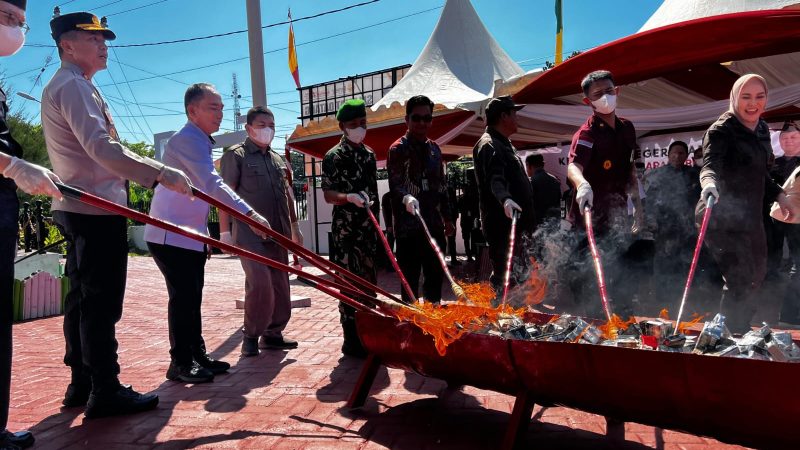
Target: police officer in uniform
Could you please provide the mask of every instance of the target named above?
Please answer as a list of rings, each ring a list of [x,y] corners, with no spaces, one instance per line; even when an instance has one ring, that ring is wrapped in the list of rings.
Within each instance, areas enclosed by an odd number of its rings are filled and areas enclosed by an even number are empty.
[[[376,283],[376,271],[375,262],[377,243],[377,234],[364,208],[369,207],[376,216],[380,210],[378,198],[375,155],[371,149],[363,144],[367,129],[366,106],[362,99],[353,99],[342,103],[336,115],[343,135],[339,143],[325,154],[322,164],[322,187],[326,202],[333,205],[331,259],[337,264],[371,282]],[[356,357],[365,357],[366,353],[357,334],[355,322],[355,308],[340,302],[339,308],[344,340],[341,353]]]
[[[168,189],[191,195],[191,185],[185,175],[154,160],[136,155],[121,144],[107,105],[91,80],[97,72],[106,68],[108,55],[106,41],[115,39],[115,34],[92,13],[80,12],[55,16],[50,24],[62,64],[43,90],[41,115],[47,149],[55,173],[68,184],[121,205],[127,204],[127,178],[143,186],[152,187],[159,183]],[[63,403],[66,407],[87,405],[85,413],[87,418],[131,413],[155,408],[159,398],[153,394],[140,394],[128,386],[120,384],[115,325],[121,317],[127,270],[127,224],[124,218],[66,197],[62,200],[55,199],[52,205],[53,217],[68,242],[66,270],[71,285],[65,301],[64,330],[66,341],[65,362],[73,372]]]

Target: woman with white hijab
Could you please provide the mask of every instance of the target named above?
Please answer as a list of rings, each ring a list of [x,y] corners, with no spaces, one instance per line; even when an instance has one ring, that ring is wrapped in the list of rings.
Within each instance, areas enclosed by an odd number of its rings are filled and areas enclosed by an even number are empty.
[[[744,333],[750,330],[750,323],[757,308],[757,296],[766,272],[767,249],[762,213],[764,199],[777,201],[785,217],[790,215],[787,199],[780,186],[775,183],[768,174],[767,164],[772,151],[768,124],[760,118],[766,108],[768,89],[765,81],[760,75],[749,74],[741,76],[734,84],[730,96],[730,107],[707,131],[703,140],[703,163],[700,175],[702,191],[696,210],[696,220],[700,223],[708,201],[713,197],[715,201],[705,242],[724,277],[725,283],[719,311],[727,317],[728,328],[734,333]]]

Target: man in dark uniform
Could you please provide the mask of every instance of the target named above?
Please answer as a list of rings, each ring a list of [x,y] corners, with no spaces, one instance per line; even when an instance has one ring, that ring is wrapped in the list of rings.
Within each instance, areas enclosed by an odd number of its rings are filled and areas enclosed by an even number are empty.
[[[395,222],[394,226],[397,242],[397,255],[398,263],[414,294],[417,298],[420,274],[424,273],[423,293],[425,300],[435,303],[440,303],[443,270],[415,213],[418,209],[440,249],[445,249],[445,237],[453,234],[455,230],[451,217],[442,153],[438,145],[427,137],[433,118],[433,102],[425,96],[415,96],[407,101],[405,119],[408,129],[405,135],[393,143],[388,152],[387,167]],[[404,301],[411,302],[415,300],[407,298],[407,294],[402,292]]]
[[[375,262],[377,243],[377,233],[365,208],[370,207],[377,218],[380,208],[378,199],[376,158],[372,150],[363,143],[367,128],[366,109],[365,102],[359,98],[345,101],[340,107],[336,116],[343,134],[339,144],[327,152],[322,163],[322,187],[326,202],[334,205],[331,228],[332,234],[332,246],[330,256],[333,262],[373,283],[377,280]],[[355,320],[355,308],[340,302],[339,308],[344,340],[342,347],[342,354],[363,358],[367,354],[358,336]]]
[[[647,218],[646,223],[653,225],[655,251],[653,273],[654,280],[657,287],[654,291],[658,307],[671,307],[681,296],[695,246],[696,234],[693,218],[694,207],[700,194],[700,189],[698,172],[694,167],[687,166],[688,146],[684,141],[674,141],[668,147],[668,164],[655,169],[649,174],[646,192],[648,206],[645,212]]]
[[[52,181],[59,179],[48,170],[28,163],[22,160],[22,147],[11,136],[7,122],[8,109],[5,92],[0,87],[0,174],[0,255],[0,449],[28,448],[34,441],[33,435],[28,431],[13,433],[6,430],[9,410],[12,355],[12,324],[13,320],[12,303],[14,272],[14,260],[17,248],[19,203],[17,198],[15,180],[21,189],[32,194],[45,194],[61,197]],[[15,39],[5,39],[0,44],[0,56],[10,56],[17,52],[23,45],[27,28],[25,23],[26,0],[5,0],[0,2],[0,29]]]
[[[461,224],[462,236],[468,261],[474,261],[477,256],[477,252],[475,247],[475,243],[472,239],[473,230],[474,230],[480,213],[479,206],[479,197],[475,177],[475,172],[473,167],[465,171],[465,185],[464,192],[458,200],[458,206],[461,216]]]
[[[633,163],[634,153],[637,148],[635,128],[631,122],[616,115],[616,102],[619,89],[615,86],[612,74],[607,71],[596,71],[589,74],[582,80],[581,85],[584,94],[583,103],[592,107],[593,113],[574,135],[569,155],[568,180],[576,190],[567,216],[581,236],[575,263],[582,267],[573,279],[572,285],[576,299],[594,298],[587,292],[581,292],[586,284],[595,282],[591,264],[587,264],[591,257],[588,251],[588,240],[582,237],[584,229],[583,215],[586,206],[592,210],[594,232],[600,250],[610,297],[617,302],[617,313],[623,317],[631,314],[632,283],[626,282],[621,259],[631,244],[630,223],[627,212],[627,194],[638,195],[638,186]],[[586,305],[599,308],[600,301]]]
[[[473,148],[473,159],[475,163],[475,172],[479,194],[481,220],[488,245],[493,270],[490,281],[497,292],[501,291],[504,280],[509,244],[509,237],[512,216],[516,214],[519,218],[517,222],[514,266],[524,266],[528,263],[522,257],[524,253],[520,236],[533,233],[536,225],[532,187],[522,162],[509,138],[518,130],[516,112],[525,106],[515,104],[508,95],[491,100],[486,108],[487,129]],[[512,283],[523,281],[511,278]]]
[[[526,172],[530,178],[533,194],[534,208],[537,226],[541,224],[547,220],[552,219],[560,219],[561,189],[561,183],[555,176],[547,172],[544,167],[544,159],[542,155],[538,154],[531,154],[526,157]]]

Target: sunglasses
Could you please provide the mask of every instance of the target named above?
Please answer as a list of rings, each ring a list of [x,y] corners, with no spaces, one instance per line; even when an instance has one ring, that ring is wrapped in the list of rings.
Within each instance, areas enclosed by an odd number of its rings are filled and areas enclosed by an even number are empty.
[[[431,114],[423,115],[416,114],[412,114],[410,117],[411,121],[416,122],[424,122],[428,123],[432,122],[433,117]]]

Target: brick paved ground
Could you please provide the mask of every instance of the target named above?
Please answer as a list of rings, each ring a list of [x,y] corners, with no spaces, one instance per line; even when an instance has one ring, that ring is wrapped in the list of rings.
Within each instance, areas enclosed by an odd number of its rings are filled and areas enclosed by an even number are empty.
[[[149,257],[131,257],[124,315],[116,333],[120,343],[121,380],[142,391],[156,391],[162,399],[157,411],[121,418],[84,420],[82,409],[63,409],[60,402],[68,380],[68,370],[60,363],[63,355],[62,319],[58,317],[17,324],[14,330],[15,348],[10,430],[29,428],[35,432],[38,448],[144,449],[149,448],[393,449],[493,449],[501,442],[513,403],[512,397],[468,387],[460,391],[447,390],[444,382],[382,367],[365,408],[355,412],[343,408],[360,369],[360,361],[340,356],[341,334],[335,301],[293,281],[293,293],[312,296],[312,307],[295,310],[285,335],[300,340],[300,348],[289,351],[268,351],[255,358],[239,359],[241,311],[233,308],[234,300],[243,296],[243,275],[237,259],[217,255],[208,263],[204,312],[204,336],[213,356],[233,363],[231,371],[210,384],[187,385],[166,381],[164,375],[169,363],[166,321],[166,293],[163,278]],[[734,448],[709,439],[628,423],[626,443],[606,439],[604,418],[564,408],[538,408],[526,435],[528,448]],[[397,289],[396,277],[384,274],[382,284]]]

